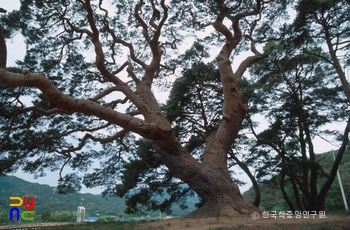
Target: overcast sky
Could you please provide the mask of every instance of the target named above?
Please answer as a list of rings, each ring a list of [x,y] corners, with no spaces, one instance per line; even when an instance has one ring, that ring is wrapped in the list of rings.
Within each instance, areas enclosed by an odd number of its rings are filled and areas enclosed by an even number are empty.
[[[6,41],[7,43],[8,54],[7,55],[7,66],[14,66],[16,60],[22,60],[25,54],[25,44],[23,40],[23,37],[18,33],[11,39]],[[9,12],[13,10],[18,10],[20,6],[20,1],[18,0],[0,0],[0,7],[3,8]]]
[[[25,46],[23,38],[20,34],[17,34],[9,40],[7,40],[8,54],[8,61],[7,66],[14,66],[16,60],[22,60],[24,56],[25,52]],[[52,186],[57,186],[58,172],[50,173],[44,178],[34,179],[32,175],[18,172],[13,174],[24,179],[28,181],[41,183],[48,184]],[[315,143],[315,152],[320,153],[331,150],[331,149],[335,149],[338,147],[333,146],[322,140],[319,137]],[[20,5],[19,0],[0,0],[0,7],[6,9],[7,11],[11,11],[19,8]],[[240,179],[249,183],[241,188],[241,191],[245,191],[249,188],[251,184],[248,178],[245,174],[240,175]],[[101,189],[88,189],[84,188],[81,192],[89,192],[97,194],[97,193],[101,192]],[[342,123],[341,125],[332,127],[332,129],[338,129],[343,130]],[[158,97],[161,94],[157,94]]]

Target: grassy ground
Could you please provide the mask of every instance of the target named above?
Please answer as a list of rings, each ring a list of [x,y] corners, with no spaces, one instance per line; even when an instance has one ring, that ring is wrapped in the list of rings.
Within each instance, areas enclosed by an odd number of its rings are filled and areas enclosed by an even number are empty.
[[[90,230],[94,229],[99,230],[154,230],[159,230],[172,229],[168,226],[150,227],[152,226],[144,227],[138,227],[139,222],[109,222],[107,223],[100,223],[74,224],[70,225],[53,227],[45,228],[43,229],[66,230],[77,230],[77,229],[81,230],[83,229]],[[273,229],[294,230],[323,230],[334,229],[334,225],[326,222],[325,223],[309,224],[311,223],[296,224],[292,224],[276,223],[272,225],[266,226],[261,225],[259,226],[249,226],[242,224],[238,224],[233,227],[215,227],[203,228],[203,230],[239,230],[237,229],[245,230],[247,229],[252,230],[256,229],[257,230]],[[192,229],[189,225],[186,229]],[[348,229],[347,227],[342,229]]]

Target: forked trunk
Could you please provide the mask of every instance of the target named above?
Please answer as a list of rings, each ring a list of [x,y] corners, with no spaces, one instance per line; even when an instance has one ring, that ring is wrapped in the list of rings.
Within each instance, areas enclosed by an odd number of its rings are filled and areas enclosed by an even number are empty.
[[[240,193],[238,186],[231,181],[230,180],[230,185],[224,186],[220,188],[215,185],[219,184],[218,181],[213,181],[211,185],[209,185],[208,194],[199,194],[202,198],[206,196],[206,200],[203,206],[196,210],[190,213],[187,217],[192,218],[198,218],[217,217],[224,216],[228,217],[241,216],[251,216],[253,212],[261,212],[257,207],[244,200]],[[219,180],[221,178],[216,178]]]
[[[188,184],[203,200],[203,206],[189,214],[187,217],[194,218],[229,216],[229,217],[246,215],[249,216],[254,212],[261,212],[257,207],[244,200],[241,195],[238,187],[232,180],[227,168],[223,167],[224,161],[221,162],[220,156],[211,154],[207,157],[201,163],[194,159],[182,146],[175,142],[169,141],[162,141],[158,140],[152,142],[153,147],[159,154],[161,158],[168,168],[171,174]]]
[[[203,161],[199,162],[191,156],[189,152],[181,146],[171,129],[164,129],[159,126],[159,139],[152,139],[152,145],[172,175],[187,183],[203,200],[203,206],[197,210],[189,214],[188,217],[207,217],[251,215],[254,212],[261,212],[258,208],[243,199],[240,193],[238,186],[233,182],[227,167],[227,155],[237,137],[248,108],[243,103],[244,96],[242,91],[240,82],[244,72],[249,66],[265,57],[257,52],[253,43],[252,46],[254,56],[249,57],[243,62],[239,66],[235,74],[231,65],[230,58],[232,51],[238,44],[242,36],[237,19],[231,22],[234,30],[234,36],[231,32],[223,23],[223,14],[219,15],[213,25],[216,30],[225,36],[227,40],[217,57],[218,68],[221,78],[223,98],[224,102],[222,108],[222,118],[217,129],[209,134],[206,139],[205,144]],[[222,10],[226,10],[227,8],[221,4]]]

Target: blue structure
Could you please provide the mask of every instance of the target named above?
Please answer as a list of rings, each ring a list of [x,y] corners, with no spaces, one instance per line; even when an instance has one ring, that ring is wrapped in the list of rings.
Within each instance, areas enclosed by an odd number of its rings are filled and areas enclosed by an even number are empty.
[[[94,222],[98,220],[98,217],[88,217],[84,219],[84,222]]]

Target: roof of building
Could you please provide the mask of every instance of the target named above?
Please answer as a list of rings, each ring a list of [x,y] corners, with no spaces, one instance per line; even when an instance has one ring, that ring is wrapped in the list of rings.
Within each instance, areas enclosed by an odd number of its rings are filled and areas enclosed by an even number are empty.
[[[83,220],[86,222],[93,222],[99,219],[97,218],[99,217],[87,217]]]

